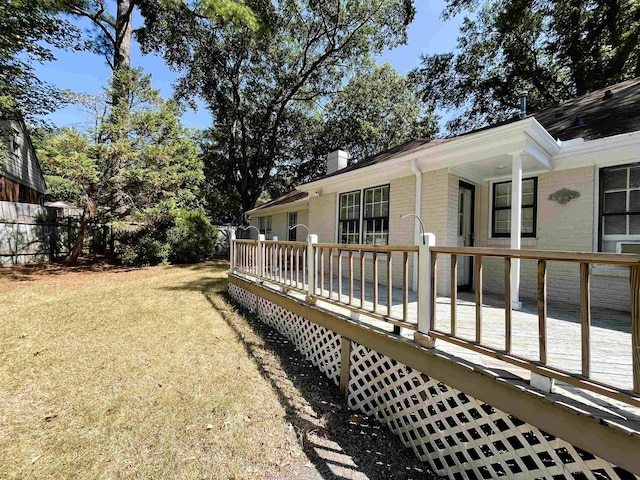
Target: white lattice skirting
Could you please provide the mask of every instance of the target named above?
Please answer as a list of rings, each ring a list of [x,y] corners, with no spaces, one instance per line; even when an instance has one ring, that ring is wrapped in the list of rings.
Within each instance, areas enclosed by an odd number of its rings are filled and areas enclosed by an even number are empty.
[[[634,479],[638,477],[508,414],[448,386],[444,383],[397,362],[362,345],[352,342],[348,403],[349,407],[376,418],[400,438],[423,461],[428,462],[436,473],[454,479],[488,479],[500,477],[519,479]],[[341,336],[231,283],[228,292],[239,303],[257,314],[258,318],[288,338],[303,355],[338,385],[340,374],[340,358]]]

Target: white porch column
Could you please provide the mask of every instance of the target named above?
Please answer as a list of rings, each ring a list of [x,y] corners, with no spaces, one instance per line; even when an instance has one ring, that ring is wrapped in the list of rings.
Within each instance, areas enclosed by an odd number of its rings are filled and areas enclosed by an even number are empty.
[[[521,249],[522,219],[522,178],[523,174],[522,169],[523,165],[521,153],[512,154],[512,181],[511,214],[510,247],[517,250]],[[513,309],[521,309],[522,306],[519,300],[520,268],[520,259],[512,259],[511,268],[511,301]]]

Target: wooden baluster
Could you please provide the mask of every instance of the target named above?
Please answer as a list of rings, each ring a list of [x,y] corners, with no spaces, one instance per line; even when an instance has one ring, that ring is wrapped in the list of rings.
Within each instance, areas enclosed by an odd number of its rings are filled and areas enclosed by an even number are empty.
[[[360,308],[364,310],[365,292],[365,250],[360,250],[360,294]]]
[[[547,304],[546,295],[546,285],[547,281],[546,274],[547,272],[545,260],[538,260],[538,310],[539,342],[539,359],[542,364],[546,364],[547,362],[546,333]]]
[[[430,280],[431,297],[430,301],[431,305],[430,318],[430,329],[435,331],[436,321],[436,316],[437,294],[437,254],[432,252],[431,253],[431,276]]]
[[[306,256],[307,258],[306,252],[306,248],[303,248],[302,255],[302,288],[305,289],[308,281],[307,275]]]
[[[377,255],[377,251],[373,251],[372,268],[373,266],[373,310],[374,314],[377,310],[378,300],[378,270]]]
[[[324,255],[325,249],[321,247],[319,256],[320,262],[320,283],[321,287],[320,294],[322,296],[324,296],[325,281],[324,270],[324,266],[325,262],[324,260],[325,256]]]
[[[338,273],[337,271],[338,277],[338,301],[341,302],[342,300],[342,250],[339,249],[338,252]]]
[[[294,251],[295,247],[291,245],[290,250],[290,270],[289,268],[290,274],[290,278],[289,285],[293,287],[294,281],[294,270],[295,266],[294,259]]]
[[[512,316],[511,293],[511,257],[505,257],[504,287],[505,317],[505,349],[506,353],[510,353],[512,344]]]
[[[282,257],[283,251],[282,245],[279,245],[278,248],[277,256],[278,268],[278,282],[280,283],[284,283],[283,280],[283,272],[282,267],[283,269],[282,261]]]
[[[390,250],[387,254],[387,316],[390,317],[392,316],[392,306],[393,298],[392,293],[393,295],[392,284],[392,253]]]
[[[590,272],[588,263],[580,263],[580,312],[581,316],[582,370],[582,376],[590,378],[590,328],[591,322],[590,299]]]
[[[633,391],[640,394],[640,266],[634,265],[630,267],[630,290],[631,306],[630,304],[631,322],[632,352],[633,378]]]
[[[403,283],[402,287],[403,291],[403,321],[408,321],[408,290],[409,278],[408,259],[409,257],[408,252],[404,251],[403,254]]]
[[[329,272],[329,297],[327,298],[331,299],[332,298],[333,288],[333,259],[332,248],[328,249]]]
[[[349,250],[349,274],[348,272],[349,278],[349,305],[353,304],[352,303],[353,297],[353,250]]]
[[[451,335],[455,336],[456,332],[456,318],[457,296],[457,255],[453,254],[451,256],[451,306]]]
[[[296,247],[296,258],[295,256],[296,262],[296,288],[300,288],[300,247]]]
[[[475,289],[476,317],[476,342],[481,344],[482,322],[482,295],[483,297],[482,288],[482,256],[476,256],[474,268],[475,272]]]

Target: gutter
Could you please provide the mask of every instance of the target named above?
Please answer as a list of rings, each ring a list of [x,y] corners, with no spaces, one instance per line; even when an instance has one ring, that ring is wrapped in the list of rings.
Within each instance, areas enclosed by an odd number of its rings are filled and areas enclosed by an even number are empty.
[[[410,162],[410,168],[416,177],[415,188],[415,197],[414,214],[421,218],[421,207],[422,177],[422,171],[418,169],[416,159],[412,159]],[[414,253],[413,258],[413,273],[412,284],[413,290],[417,292],[418,286],[418,255]],[[420,245],[419,231],[418,226],[418,220],[414,217],[414,245]]]

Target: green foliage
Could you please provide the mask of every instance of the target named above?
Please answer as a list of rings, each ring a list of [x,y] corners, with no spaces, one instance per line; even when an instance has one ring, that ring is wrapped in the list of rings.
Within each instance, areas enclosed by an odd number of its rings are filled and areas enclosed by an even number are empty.
[[[329,140],[329,149],[341,148],[347,150],[355,160],[386,150],[413,138],[430,138],[437,133],[437,121],[425,111],[418,96],[405,77],[399,75],[391,65],[386,63],[380,66],[374,64],[368,69],[359,70],[349,82],[325,108],[327,120],[324,137]]]
[[[172,263],[197,263],[211,258],[215,251],[215,246],[217,235],[217,230],[212,225],[208,218],[201,212],[197,211],[179,210],[176,214],[174,226],[168,231],[167,238],[169,244],[171,248],[169,258]]]
[[[114,82],[129,92],[126,100],[115,105],[101,118],[98,136],[100,140],[100,153],[112,170],[109,182],[112,189],[115,182],[121,184],[124,194],[125,214],[141,212],[148,208],[165,206],[171,208],[192,207],[197,203],[200,185],[204,178],[202,161],[195,132],[184,128],[180,122],[180,110],[174,101],[161,99],[159,92],[151,87],[150,78],[137,69],[123,69],[115,74]],[[106,98],[111,98],[113,92],[111,87],[106,93]],[[115,164],[123,166],[118,170],[114,169]]]
[[[640,76],[640,3],[636,0],[543,0],[532,2],[525,0],[449,0],[445,18],[467,11],[455,52],[423,57],[421,67],[412,72],[413,79],[420,83],[422,97],[431,107],[454,110],[460,114],[446,125],[450,133],[457,133],[510,118],[517,112],[517,98],[519,91],[529,91],[528,103],[532,112],[623,80]]]
[[[0,3],[0,112],[20,109],[27,120],[33,121],[35,116],[51,112],[66,100],[63,93],[40,79],[35,74],[33,64],[55,60],[50,46],[66,49],[79,49],[79,30],[68,22],[56,16],[63,6],[61,2],[46,0],[31,1],[25,0],[5,0]]]
[[[204,154],[209,176],[211,204],[224,205],[224,199],[230,199],[235,206],[232,212],[227,209],[219,220],[232,220],[225,215],[234,215],[237,222],[241,212],[252,208],[263,191],[272,187],[275,182],[290,187],[297,166],[315,153],[305,142],[315,131],[318,108],[334,95],[347,75],[369,60],[371,56],[406,41],[406,28],[414,16],[413,0],[386,0],[318,2],[313,0],[287,0],[276,2],[261,0],[246,1],[262,27],[255,36],[247,26],[223,27],[186,9],[170,8],[160,0],[139,35],[143,51],[160,53],[172,68],[186,72],[177,87],[178,97],[189,102],[197,96],[205,101],[215,120],[207,135]],[[280,178],[273,178],[277,171]]]
[[[173,263],[195,263],[207,260],[213,256],[217,232],[208,219],[202,212],[194,210],[171,210],[155,209],[150,211],[140,220],[139,227],[133,228],[129,225],[122,225],[118,230],[116,249],[116,260],[123,264],[135,266],[144,266]]]
[[[87,195],[94,196],[99,184],[101,167],[99,159],[96,154],[96,149],[90,145],[89,140],[86,135],[76,130],[65,128],[48,134],[41,140],[41,146],[38,150],[38,155],[48,188],[47,197],[51,200],[60,200],[78,205],[85,205]]]

